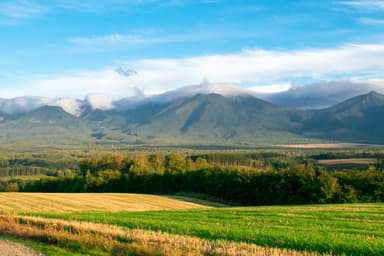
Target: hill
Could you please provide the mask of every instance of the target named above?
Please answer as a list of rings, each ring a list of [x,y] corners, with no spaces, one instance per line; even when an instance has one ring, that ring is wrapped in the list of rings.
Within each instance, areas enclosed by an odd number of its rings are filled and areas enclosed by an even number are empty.
[[[271,143],[277,143],[276,139],[291,138],[299,137],[293,133],[298,124],[294,117],[295,113],[284,109],[267,102],[251,96],[244,96],[226,97],[216,94],[199,94],[192,97],[175,101],[170,104],[165,106],[145,121],[136,126],[137,133],[143,136],[152,136],[185,140],[203,142],[222,143],[226,142],[237,143],[246,143],[248,142],[265,144],[268,140]]]
[[[66,112],[61,107],[48,106],[44,106],[27,113],[10,115],[6,116],[0,124],[0,140],[3,142],[15,142],[43,144],[79,143],[83,143],[91,140],[91,136],[92,130],[84,121]]]
[[[327,109],[313,111],[308,119],[304,120],[300,132],[306,136],[331,139],[352,142],[380,144],[384,143],[384,95],[383,95],[373,91],[370,93],[352,98]]]
[[[182,144],[197,145],[227,145],[246,146],[280,144],[317,143],[323,141],[353,142],[377,144],[384,143],[384,96],[376,92],[366,94],[352,98],[329,108],[318,110],[287,109],[249,95],[224,96],[217,94],[198,94],[191,97],[180,98],[169,102],[157,102],[151,101],[140,104],[133,108],[123,109],[116,108],[105,110],[95,108],[90,105],[83,105],[80,115],[74,115],[67,112],[58,106],[43,106],[25,113],[0,113],[0,142],[43,144],[70,144],[74,145],[85,144],[133,144],[178,145]]]

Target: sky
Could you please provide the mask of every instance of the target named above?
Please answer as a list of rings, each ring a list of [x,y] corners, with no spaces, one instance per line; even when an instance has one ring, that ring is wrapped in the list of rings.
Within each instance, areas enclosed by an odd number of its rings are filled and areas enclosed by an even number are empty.
[[[214,83],[227,83],[266,92],[283,91],[293,87],[322,83],[335,84],[329,81],[357,81],[384,85],[384,0],[308,0],[304,1],[296,0],[243,1],[238,0],[126,0],[0,0],[0,99],[27,95],[83,98],[93,94],[100,94],[115,98],[129,97],[139,93],[156,94],[188,85],[198,84],[205,80]]]

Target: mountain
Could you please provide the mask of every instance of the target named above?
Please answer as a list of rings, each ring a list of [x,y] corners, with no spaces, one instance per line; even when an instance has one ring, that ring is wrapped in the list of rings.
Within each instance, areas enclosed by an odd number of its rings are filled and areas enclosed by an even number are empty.
[[[372,92],[352,98],[329,108],[313,111],[309,118],[303,121],[302,127],[300,133],[312,137],[323,138],[355,142],[384,143],[384,95],[383,95],[373,91]]]
[[[244,96],[226,97],[216,94],[199,94],[192,97],[175,101],[165,106],[157,113],[135,127],[138,134],[145,136],[152,136],[184,140],[212,142],[228,142],[228,141],[240,143],[253,142],[264,143],[267,139],[275,141],[277,138],[288,137],[297,137],[293,132],[298,125],[295,119],[295,113],[286,110],[267,102],[251,96]]]
[[[10,115],[8,115],[0,125],[0,140],[4,142],[20,142],[44,144],[67,143],[82,143],[91,139],[91,128],[82,120],[77,117],[66,112],[61,107],[49,106],[44,106],[27,113]]]
[[[60,144],[150,144],[173,145],[187,144],[212,145],[263,145],[328,141],[356,142],[378,144],[384,144],[384,95],[374,92],[349,99],[329,108],[314,110],[288,109],[268,102],[245,93],[227,96],[212,93],[181,97],[170,101],[146,101],[127,109],[111,108],[112,104],[110,100],[102,97],[95,97],[79,103],[80,112],[76,115],[70,114],[61,107],[57,106],[41,106],[27,112],[8,113],[0,111],[0,142],[16,143],[51,144],[55,145]]]

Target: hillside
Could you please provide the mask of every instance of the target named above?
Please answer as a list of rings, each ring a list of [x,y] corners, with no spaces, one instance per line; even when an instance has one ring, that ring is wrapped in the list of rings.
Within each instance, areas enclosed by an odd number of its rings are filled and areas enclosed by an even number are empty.
[[[305,135],[313,137],[332,139],[353,142],[358,142],[378,144],[384,143],[384,95],[383,95],[373,91],[370,93],[352,98],[327,109],[313,111],[310,117],[304,121],[300,132]]]
[[[113,109],[103,110],[84,105],[80,115],[73,115],[56,106],[44,106],[25,113],[0,113],[0,141],[39,144],[70,144],[74,145],[94,143],[101,144],[150,144],[173,145],[185,144],[218,145],[262,145],[316,142],[328,140],[377,144],[384,143],[384,95],[375,92],[371,93],[352,98],[329,108],[318,110],[286,109],[249,95],[225,96],[214,94],[198,94],[191,97],[180,98],[169,102],[147,102],[130,109]]]
[[[216,142],[223,142],[242,143],[247,142],[260,143],[264,144],[266,139],[272,142],[276,138],[290,137],[293,138],[297,136],[292,133],[298,124],[293,119],[293,113],[285,110],[267,102],[250,96],[225,97],[217,94],[199,94],[192,97],[176,101],[164,107],[156,114],[151,117],[148,121],[138,125],[136,129],[138,133],[144,136],[150,136],[174,138],[187,139],[194,141]]]
[[[40,144],[53,144],[82,143],[91,141],[91,136],[92,130],[84,121],[66,112],[61,107],[47,106],[42,107],[27,113],[10,115],[6,116],[0,124],[0,140],[3,142],[12,142]]]

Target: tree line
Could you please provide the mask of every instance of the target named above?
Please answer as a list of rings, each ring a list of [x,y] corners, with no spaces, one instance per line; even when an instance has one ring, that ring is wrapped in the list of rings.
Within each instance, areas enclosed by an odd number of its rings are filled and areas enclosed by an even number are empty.
[[[367,202],[384,202],[384,171],[371,166],[366,170],[345,170],[329,172],[310,161],[299,162],[295,161],[289,165],[279,168],[268,165],[256,168],[244,168],[237,166],[221,166],[210,163],[204,156],[192,157],[187,157],[177,154],[140,154],[130,157],[118,154],[95,156],[79,161],[78,172],[69,172],[54,178],[42,178],[35,180],[14,180],[4,184],[0,183],[0,190],[6,190],[5,185],[11,186],[12,191],[35,192],[119,192],[161,194],[192,193],[204,194],[228,202],[239,205],[261,205],[284,204],[326,203]]]

